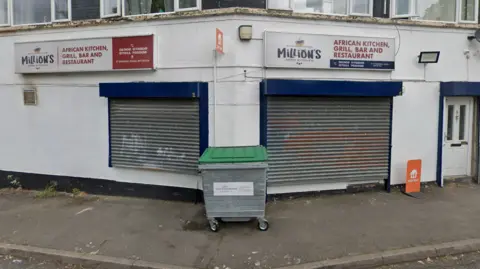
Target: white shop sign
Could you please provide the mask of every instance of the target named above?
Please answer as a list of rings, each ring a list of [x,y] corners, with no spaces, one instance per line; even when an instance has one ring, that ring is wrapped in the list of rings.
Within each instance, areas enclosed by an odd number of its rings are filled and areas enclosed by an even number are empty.
[[[276,68],[295,68],[318,69],[362,69],[385,70],[395,70],[395,38],[384,38],[362,37],[329,35],[274,32],[267,32],[265,34],[265,66]]]
[[[215,182],[213,185],[213,190],[214,196],[253,196],[254,194],[254,186],[253,182]]]
[[[15,72],[19,74],[36,73],[77,72],[100,71],[125,70],[154,69],[154,39],[153,35],[146,35],[144,36],[135,36],[77,39],[53,41],[41,41],[35,42],[15,43]]]

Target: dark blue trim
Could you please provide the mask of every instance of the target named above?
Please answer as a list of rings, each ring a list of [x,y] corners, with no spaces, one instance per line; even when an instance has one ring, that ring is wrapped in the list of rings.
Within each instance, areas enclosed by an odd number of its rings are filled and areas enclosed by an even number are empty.
[[[440,91],[441,95],[446,96],[480,96],[480,82],[441,82],[440,87]]]
[[[112,156],[111,151],[112,153],[111,142],[111,128],[110,113],[111,103],[110,99],[107,99],[107,107],[108,125],[108,162],[108,166],[111,167],[112,167]]]
[[[100,83],[99,92],[100,96],[112,98],[194,98],[200,96],[200,92],[201,84],[205,84],[198,82],[129,82],[127,83]]]
[[[382,97],[391,97],[400,95],[403,87],[402,82],[384,82],[378,81],[372,82],[350,81],[331,81],[309,80],[293,80],[270,79],[262,81],[265,83],[265,95],[278,95],[313,96],[349,96]]]
[[[439,121],[438,126],[437,147],[437,165],[436,178],[436,182],[438,186],[442,187],[442,168],[443,140],[443,135],[444,103],[444,96],[441,92],[439,98],[439,115],[438,113]]]
[[[389,145],[388,164],[388,177],[386,180],[385,185],[385,189],[389,194],[391,191],[391,170],[392,150],[392,137],[393,131],[392,133],[393,121],[393,98],[390,98],[390,117],[389,136]]]
[[[208,148],[209,144],[209,100],[208,83],[201,83],[199,91],[199,114],[200,120],[199,118],[200,127],[199,125],[200,133],[200,152],[199,156],[201,156],[206,149]]]
[[[477,146],[476,144],[477,150],[477,154],[476,158],[477,162],[475,164],[477,169],[476,170],[476,176],[477,182],[479,182],[480,176],[480,149],[479,151],[480,147],[480,97],[478,97],[476,98],[477,114]]]
[[[395,62],[393,61],[366,61],[360,60],[362,61],[354,60],[341,60],[333,59],[331,60],[330,61],[330,67],[333,68],[338,68],[343,69],[341,68],[350,69],[364,69],[385,70],[394,70],[395,68]]]
[[[260,84],[260,92],[259,90],[260,95],[259,98],[260,102],[260,119],[259,123],[260,137],[260,145],[267,147],[267,97],[265,94],[266,83],[267,82],[263,81]]]

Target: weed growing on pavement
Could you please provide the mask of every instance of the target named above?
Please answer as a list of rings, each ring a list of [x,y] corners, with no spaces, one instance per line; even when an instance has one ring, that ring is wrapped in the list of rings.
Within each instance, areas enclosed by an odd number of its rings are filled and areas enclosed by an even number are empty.
[[[78,196],[82,193],[81,192],[78,188],[74,188],[72,191],[73,196]]]
[[[8,181],[10,182],[11,186],[18,189],[18,188],[22,188],[20,181],[20,179],[19,178],[14,176],[15,175],[8,175],[7,178]]]
[[[35,197],[38,198],[48,198],[55,197],[57,193],[56,192],[56,184],[52,182],[46,186],[44,190],[37,193],[36,193]]]

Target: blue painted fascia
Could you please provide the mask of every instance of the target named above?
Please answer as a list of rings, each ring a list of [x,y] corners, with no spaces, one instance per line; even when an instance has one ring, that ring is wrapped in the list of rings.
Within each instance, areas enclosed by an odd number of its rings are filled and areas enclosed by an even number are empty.
[[[200,90],[202,82],[128,82],[124,83],[100,83],[99,88],[99,95],[103,97],[114,98],[198,98],[200,95]]]
[[[264,94],[269,95],[302,96],[348,96],[381,97],[389,97],[401,95],[403,84],[402,82],[368,81],[334,81],[312,80],[297,80],[275,79],[268,79],[263,81],[265,86]]]
[[[480,96],[480,82],[441,82],[440,85],[440,91],[441,95],[446,96]]]

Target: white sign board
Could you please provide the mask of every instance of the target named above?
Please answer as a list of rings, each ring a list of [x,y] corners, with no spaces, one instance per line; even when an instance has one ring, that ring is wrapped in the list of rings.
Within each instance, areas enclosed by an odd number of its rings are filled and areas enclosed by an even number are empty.
[[[254,186],[253,182],[214,182],[213,186],[214,196],[253,196],[254,194]]]
[[[153,69],[154,64],[153,57],[154,51],[153,35],[135,36],[83,39],[56,41],[45,41],[22,43],[15,43],[15,71],[20,74],[33,73],[72,72],[101,71],[142,69]]]
[[[265,66],[276,68],[297,68],[320,69],[360,69],[383,70],[395,70],[395,38],[387,38],[359,37],[330,35],[271,32],[266,31],[265,34]]]

